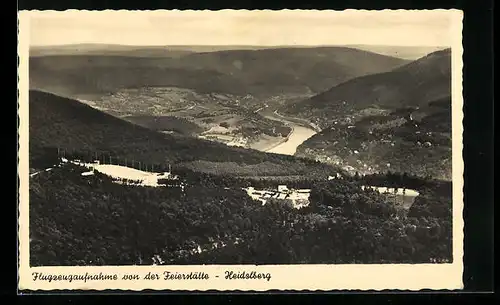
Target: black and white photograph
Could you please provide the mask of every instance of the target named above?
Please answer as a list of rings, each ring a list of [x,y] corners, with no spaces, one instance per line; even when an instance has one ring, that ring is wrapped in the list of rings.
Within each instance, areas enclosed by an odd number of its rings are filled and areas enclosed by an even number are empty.
[[[462,248],[462,119],[461,72],[461,11],[249,11],[225,10],[221,11],[76,11],[24,12],[20,28],[20,99],[20,218],[21,262],[29,288],[41,285],[54,289],[63,282],[90,288],[100,284],[84,271],[124,267],[158,274],[157,287],[169,288],[167,279],[196,279],[217,279],[217,289],[226,282],[241,289],[277,288],[272,282],[296,281],[288,286],[299,290],[317,272],[292,273],[295,279],[280,277],[278,268],[305,268],[309,266],[376,267],[376,277],[390,276],[390,268],[457,268],[457,273],[435,272],[441,276],[459,276],[450,280],[452,286],[461,284]],[[143,290],[154,284],[137,277]],[[204,266],[216,266],[221,274],[205,271]],[[83,272],[85,284],[73,271]],[[185,285],[211,285],[189,281]],[[384,280],[371,278],[372,285]]]

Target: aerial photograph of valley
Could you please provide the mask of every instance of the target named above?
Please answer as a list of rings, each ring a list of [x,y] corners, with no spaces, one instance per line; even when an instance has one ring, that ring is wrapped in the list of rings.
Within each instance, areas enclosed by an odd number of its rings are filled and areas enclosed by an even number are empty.
[[[32,19],[29,50],[29,248],[30,266],[211,265],[356,264],[440,264],[453,262],[452,231],[452,50],[447,20],[398,20],[386,23],[343,19],[328,25],[329,21],[305,20],[296,28],[293,20],[245,21],[249,28],[231,28],[231,21],[184,20],[155,17],[109,21],[83,16],[79,19],[44,15]]]

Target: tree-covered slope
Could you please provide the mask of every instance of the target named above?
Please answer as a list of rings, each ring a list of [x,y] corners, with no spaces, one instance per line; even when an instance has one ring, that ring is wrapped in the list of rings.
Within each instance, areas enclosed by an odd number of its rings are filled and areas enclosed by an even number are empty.
[[[420,263],[451,262],[451,193],[431,181],[418,182],[420,192],[425,195],[418,200],[418,206],[407,215],[401,214],[377,192],[360,190],[361,181],[339,180],[313,183],[310,207],[297,210],[279,201],[263,204],[252,200],[234,183],[214,183],[209,179],[186,178],[186,190],[165,187],[155,188],[116,184],[104,175],[80,176],[84,169],[71,165],[65,165],[30,178],[30,257],[32,266],[115,265],[188,264],[278,264],[325,263],[329,264],[368,263]],[[387,177],[378,177],[387,183]]]
[[[148,163],[166,164],[170,163],[176,166],[189,162],[201,160],[222,165],[226,162],[233,162],[231,168],[226,167],[229,172],[220,172],[230,174],[238,174],[238,167],[248,164],[257,164],[266,162],[275,165],[275,173],[265,173],[284,175],[292,171],[297,171],[304,174],[319,173],[326,175],[333,169],[326,165],[317,164],[288,156],[269,154],[253,150],[229,147],[225,145],[186,136],[176,136],[153,131],[144,127],[139,126],[102,112],[77,101],[38,91],[30,91],[29,98],[29,119],[30,157],[31,167],[35,166],[37,161],[45,156],[47,148],[60,148],[69,153],[74,152],[105,154],[116,157]]]
[[[409,61],[350,48],[338,47],[323,47],[321,48],[285,48],[254,50],[229,50],[212,52],[190,53],[183,55],[170,56],[167,49],[164,56],[148,56],[144,49],[144,56],[136,56],[137,50],[130,50],[132,56],[128,56],[126,51],[112,57],[108,52],[87,54],[34,56],[30,58],[30,88],[38,89],[72,97],[88,94],[103,94],[118,91],[125,88],[158,87],[176,87],[193,89],[204,94],[214,92],[241,95],[267,96],[288,93],[318,93],[346,80],[363,75],[388,71],[404,64]]]
[[[354,112],[361,109],[372,108],[393,109],[424,106],[431,101],[441,99],[451,95],[451,49],[444,49],[430,54],[412,62],[388,72],[363,76],[349,80],[311,98],[295,104],[287,110],[288,113],[298,115],[312,120],[319,119],[323,125],[328,125],[337,116]]]

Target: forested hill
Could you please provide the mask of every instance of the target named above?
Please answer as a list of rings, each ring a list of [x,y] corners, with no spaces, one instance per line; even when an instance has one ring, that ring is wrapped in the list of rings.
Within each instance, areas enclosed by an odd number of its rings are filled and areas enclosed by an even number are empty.
[[[451,181],[452,177],[452,129],[451,96],[447,98],[436,100],[411,112],[410,117],[407,111],[398,111],[385,115],[377,115],[365,116],[354,122],[350,123],[351,128],[337,124],[320,132],[302,143],[297,150],[297,155],[313,158],[329,158],[333,160],[338,160],[341,164],[351,166],[360,172],[383,172],[390,170],[395,172],[408,173],[423,177],[428,176]]]
[[[304,174],[322,173],[326,175],[334,170],[332,167],[288,156],[269,154],[257,151],[231,147],[221,144],[184,136],[176,136],[156,132],[109,115],[80,102],[40,91],[30,90],[29,95],[29,106],[30,166],[34,167],[40,159],[44,158],[47,153],[47,149],[60,148],[68,151],[101,153],[143,162],[163,164],[170,163],[174,165],[189,164],[193,163],[198,166],[197,170],[203,171],[203,166],[221,166],[221,174],[233,174],[238,175],[240,169],[246,170],[247,165],[266,165],[261,167],[264,173],[254,172],[255,175],[263,174],[267,175]]]
[[[349,167],[357,171],[366,173],[384,171],[406,172],[422,176],[428,175],[442,179],[451,179],[452,167],[451,140],[452,136],[451,123],[452,98],[451,93],[451,49],[444,49],[430,54],[390,72],[360,77],[346,82],[308,100],[296,103],[285,111],[290,115],[299,116],[312,122],[321,127],[322,131],[301,144],[297,150],[297,155],[321,160]]]
[[[382,193],[360,189],[358,182],[340,179],[312,184],[309,207],[297,210],[283,202],[271,201],[264,206],[253,200],[237,187],[227,187],[223,184],[213,184],[206,180],[190,181],[184,192],[177,188],[152,188],[121,185],[102,175],[82,176],[83,169],[73,165],[66,165],[30,178],[30,257],[32,266],[71,266],[150,265],[156,263],[167,265],[236,264],[300,264],[439,263],[452,262],[451,185],[401,176],[370,176],[371,183],[403,182],[417,186],[420,194],[407,212],[389,203]]]
[[[434,100],[445,98],[451,94],[451,49],[439,50],[417,60],[388,72],[359,77],[338,85],[322,93],[302,102],[296,104],[287,112],[311,118],[316,118],[320,117],[326,119],[332,115],[336,115],[340,112],[373,107],[390,109],[408,107],[417,107],[425,105]]]
[[[108,52],[70,55],[34,56],[30,58],[30,89],[37,89],[71,97],[86,94],[100,94],[113,92],[126,88],[139,88],[144,86],[189,88],[201,93],[226,93],[240,95],[266,96],[287,93],[319,93],[347,80],[360,76],[388,71],[409,62],[406,60],[351,48],[341,47],[319,47],[315,48],[284,48],[253,50],[231,50],[180,54],[174,51],[164,50],[164,56],[158,56],[158,47],[150,52],[146,49],[136,50],[123,50],[113,55]]]

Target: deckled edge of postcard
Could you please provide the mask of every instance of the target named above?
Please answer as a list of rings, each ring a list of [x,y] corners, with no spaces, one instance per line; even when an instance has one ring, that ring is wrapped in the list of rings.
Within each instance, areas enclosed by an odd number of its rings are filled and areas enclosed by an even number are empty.
[[[18,272],[19,289],[32,291],[41,290],[128,290],[135,291],[146,290],[197,291],[266,291],[271,290],[308,291],[355,290],[394,290],[413,291],[425,289],[438,290],[457,290],[463,288],[463,179],[462,136],[463,130],[462,63],[462,26],[463,12],[458,10],[393,10],[371,11],[346,10],[334,12],[338,14],[355,14],[359,12],[372,12],[376,14],[399,14],[435,12],[439,11],[449,13],[451,21],[450,34],[452,38],[452,119],[453,197],[453,264],[437,264],[399,265],[395,264],[377,265],[266,265],[262,266],[242,265],[227,266],[215,265],[189,266],[115,266],[93,267],[29,267],[29,207],[28,106],[29,18],[32,13],[43,15],[44,11],[19,11],[19,42],[18,46],[19,64],[19,94],[18,107],[19,159],[18,169],[19,181],[19,266]],[[253,271],[270,275],[270,280],[225,280],[225,271]],[[164,280],[165,271],[172,274],[194,272],[202,279],[180,280]],[[197,14],[211,14],[215,19],[224,14],[252,12],[257,13],[262,11],[227,10],[215,11],[196,11]],[[55,276],[55,280],[49,281],[35,280],[35,273]],[[120,14],[128,11],[109,11],[98,11],[100,19],[104,14]],[[68,280],[76,275],[90,278],[86,282]],[[162,11],[133,11],[138,14],[159,13]],[[77,14],[77,10],[60,11],[59,14]],[[144,279],[148,275],[159,274],[159,279]],[[311,14],[326,11],[302,11]],[[126,275],[133,279],[122,279]]]

